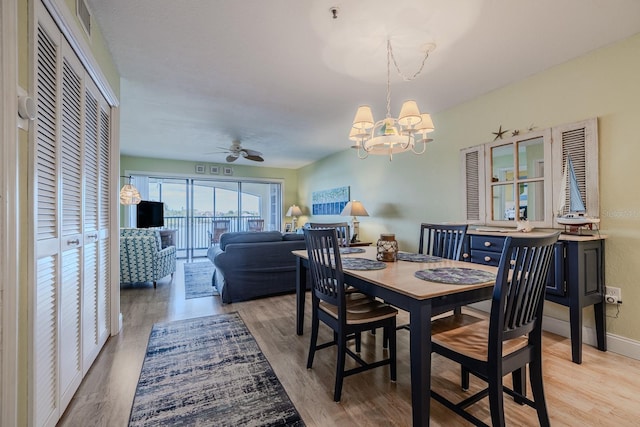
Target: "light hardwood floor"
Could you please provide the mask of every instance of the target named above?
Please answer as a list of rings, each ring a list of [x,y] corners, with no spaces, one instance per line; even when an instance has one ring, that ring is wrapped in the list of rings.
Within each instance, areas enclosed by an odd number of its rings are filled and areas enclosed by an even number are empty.
[[[295,294],[224,305],[215,297],[185,300],[182,262],[172,281],[167,278],[159,281],[156,289],[150,284],[122,288],[121,299],[124,326],[121,334],[110,338],[80,387],[58,425],[63,426],[126,426],[151,327],[156,322],[238,311],[259,344],[307,426],[409,426],[411,421],[408,332],[398,331],[398,379],[396,383],[389,382],[388,368],[381,368],[346,378],[340,404],[332,401],[336,351],[328,349],[317,352],[312,371],[306,369],[310,322],[307,309],[304,337],[295,335]],[[582,366],[570,362],[570,342],[566,338],[544,333],[544,354],[545,389],[552,426],[636,426],[640,421],[640,362],[609,352],[601,352],[585,344]],[[466,394],[459,389],[459,367],[435,355],[433,362],[433,386],[448,397]],[[537,426],[535,411],[527,406],[518,406],[506,395],[505,408],[507,424],[514,426]],[[465,426],[470,424],[431,400],[431,426]],[[368,356],[381,355],[380,335],[368,335],[363,338],[363,349],[372,350]],[[475,415],[489,422],[487,401],[475,405]],[[472,392],[483,384],[472,377]],[[321,338],[328,339],[330,335],[327,328],[321,328]],[[215,420],[208,420],[203,425],[217,425]]]

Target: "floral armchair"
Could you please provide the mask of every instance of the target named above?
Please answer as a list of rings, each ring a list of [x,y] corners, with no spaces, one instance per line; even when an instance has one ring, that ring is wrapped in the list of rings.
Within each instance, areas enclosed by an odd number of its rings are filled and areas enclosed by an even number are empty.
[[[162,278],[176,271],[176,246],[169,246],[163,249],[161,243],[160,231],[149,229],[122,228],[120,232],[120,283],[148,282],[152,281],[155,289],[158,279]]]

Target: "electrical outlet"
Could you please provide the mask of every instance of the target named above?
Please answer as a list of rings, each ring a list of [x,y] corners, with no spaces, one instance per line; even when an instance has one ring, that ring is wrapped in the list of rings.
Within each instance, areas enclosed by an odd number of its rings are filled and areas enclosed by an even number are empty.
[[[611,304],[620,304],[622,303],[621,292],[621,288],[606,286],[605,301],[606,303]]]

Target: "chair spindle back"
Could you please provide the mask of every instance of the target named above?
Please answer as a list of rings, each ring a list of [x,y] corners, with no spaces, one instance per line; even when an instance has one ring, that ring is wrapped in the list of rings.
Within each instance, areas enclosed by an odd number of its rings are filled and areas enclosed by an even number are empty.
[[[465,238],[468,226],[468,224],[450,225],[422,223],[420,237],[418,252],[421,254],[425,254],[455,260],[459,260],[461,255],[463,243]]]
[[[344,276],[339,249],[339,243],[336,228],[319,228],[317,229],[304,229],[304,234],[309,260],[310,272],[314,296],[321,300],[339,307],[339,309],[343,309],[345,305],[345,295]]]
[[[504,341],[527,334],[537,328],[541,331],[542,323],[542,314],[547,276],[554,252],[554,246],[558,238],[559,232],[549,236],[541,237],[507,237],[504,244],[493,294],[490,318],[490,333],[501,333],[501,339],[497,340],[500,344]]]

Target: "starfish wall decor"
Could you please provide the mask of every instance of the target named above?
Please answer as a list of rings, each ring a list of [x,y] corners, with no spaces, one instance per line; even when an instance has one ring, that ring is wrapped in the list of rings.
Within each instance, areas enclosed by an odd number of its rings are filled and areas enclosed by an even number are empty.
[[[493,133],[495,136],[494,141],[498,139],[503,139],[504,134],[508,132],[510,130],[502,130],[502,126],[500,125],[499,129],[497,132],[493,132]]]
[[[506,134],[510,131],[508,130],[504,130],[503,131],[502,126],[501,124],[497,132],[492,132],[493,135],[495,135],[494,140],[495,141],[498,139],[503,139],[505,134]],[[521,131],[517,129],[512,131],[511,132],[511,136],[516,137],[514,136],[519,136]],[[528,132],[532,132],[537,127],[532,124],[531,124],[525,133]]]

